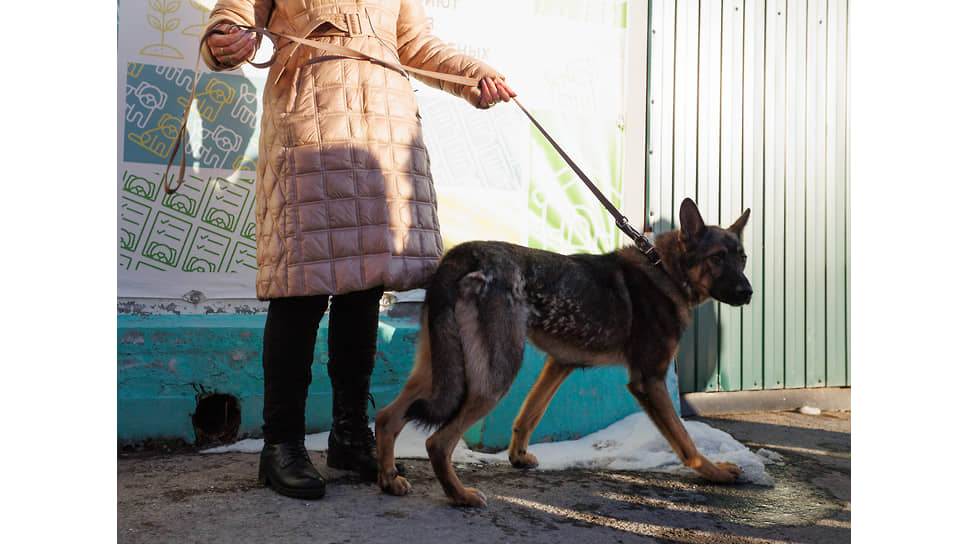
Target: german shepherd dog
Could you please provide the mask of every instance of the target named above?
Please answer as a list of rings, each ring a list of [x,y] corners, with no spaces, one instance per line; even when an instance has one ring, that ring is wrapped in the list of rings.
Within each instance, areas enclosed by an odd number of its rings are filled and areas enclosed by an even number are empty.
[[[530,436],[560,385],[575,368],[605,365],[625,365],[630,373],[629,389],[685,465],[713,482],[734,483],[741,469],[733,463],[714,463],[699,453],[678,416],[664,382],[667,369],[692,318],[692,309],[712,298],[734,306],[750,303],[753,290],[743,272],[746,258],[740,235],[749,218],[749,208],[728,229],[705,225],[696,204],[688,198],[680,205],[680,229],[658,235],[654,243],[663,262],[655,267],[637,247],[627,247],[605,255],[578,254],[566,256],[502,242],[486,241],[469,242],[456,246],[444,256],[426,292],[415,365],[399,397],[375,416],[379,485],[388,494],[403,495],[410,491],[410,483],[398,474],[394,461],[394,441],[408,420],[437,430],[425,443],[436,476],[452,503],[463,506],[486,506],[486,497],[476,489],[463,487],[450,463],[453,450],[467,430],[496,406],[507,393],[521,366],[526,337],[549,357],[515,420],[508,454],[513,467],[534,468],[539,461],[527,451]]]

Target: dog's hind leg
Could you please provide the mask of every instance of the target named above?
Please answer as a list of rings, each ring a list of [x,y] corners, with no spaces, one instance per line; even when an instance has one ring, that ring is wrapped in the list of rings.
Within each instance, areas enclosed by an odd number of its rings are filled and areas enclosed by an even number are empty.
[[[684,465],[695,470],[708,480],[719,483],[733,483],[741,473],[741,469],[733,463],[714,463],[700,453],[676,413],[664,381],[664,376],[643,376],[641,372],[632,370],[628,389],[635,396],[650,418],[678,456]]]
[[[523,296],[523,278],[519,269],[498,269],[491,271],[477,270],[466,274],[458,281],[458,291],[453,310],[459,350],[449,344],[443,333],[449,324],[445,322],[432,323],[431,338],[435,340],[432,351],[434,377],[454,365],[461,365],[464,396],[450,394],[460,405],[425,443],[434,472],[446,495],[456,505],[477,507],[486,506],[486,497],[477,490],[463,487],[454,470],[450,459],[457,444],[470,427],[487,414],[507,393],[520,367],[526,340],[528,308]]]
[[[432,389],[429,345],[426,327],[421,327],[414,368],[400,395],[390,404],[378,412],[375,419],[375,430],[378,470],[378,483],[384,492],[394,495],[405,495],[410,491],[411,487],[408,481],[398,474],[394,460],[394,448],[396,439],[407,422],[405,415],[406,410],[415,400],[429,396]]]
[[[464,487],[454,471],[451,459],[454,450],[462,437],[472,425],[482,418],[496,406],[501,398],[476,396],[467,400],[456,417],[428,438],[426,444],[429,457],[436,476],[448,498],[457,506],[482,507],[486,506],[486,496],[476,489]]]
[[[507,393],[521,365],[526,338],[528,308],[515,292],[515,287],[520,278],[514,275],[494,281],[482,276],[468,275],[466,284],[462,279],[463,292],[455,306],[455,313],[460,331],[464,359],[467,396],[456,415],[427,440],[427,450],[436,475],[446,494],[455,505],[479,507],[486,506],[486,497],[476,489],[465,488],[457,477],[451,462],[451,456],[460,439],[470,427],[492,410]]]
[[[511,442],[509,448],[509,459],[512,465],[517,468],[533,468],[538,466],[538,461],[535,456],[527,452],[530,436],[542,417],[557,390],[575,367],[558,364],[549,355],[539,376],[523,404],[513,424]]]

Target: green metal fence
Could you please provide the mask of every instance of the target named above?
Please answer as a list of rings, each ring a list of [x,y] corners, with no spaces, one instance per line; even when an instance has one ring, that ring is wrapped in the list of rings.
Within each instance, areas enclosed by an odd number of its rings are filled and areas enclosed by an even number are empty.
[[[848,3],[844,0],[733,1],[657,0],[650,2],[646,216],[656,232],[676,227],[678,205],[685,196],[695,198],[708,223],[730,223],[748,206],[753,212],[745,233],[749,275],[755,290],[753,303],[740,309],[712,302],[697,310],[693,327],[685,334],[678,357],[681,392],[727,391],[850,385],[849,336],[850,248],[848,150]]]

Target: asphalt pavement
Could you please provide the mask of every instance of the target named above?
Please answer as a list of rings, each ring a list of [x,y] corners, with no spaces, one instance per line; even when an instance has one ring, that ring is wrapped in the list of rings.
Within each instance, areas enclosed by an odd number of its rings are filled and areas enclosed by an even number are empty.
[[[121,543],[189,542],[386,543],[477,543],[516,542],[541,543],[587,542],[736,543],[847,543],[851,537],[851,435],[849,411],[825,411],[816,416],[787,410],[691,418],[725,431],[754,451],[764,448],[783,457],[766,468],[777,484],[772,488],[748,484],[728,486],[710,485],[691,473],[660,473],[571,469],[560,471],[520,471],[507,464],[456,467],[461,481],[486,493],[489,501],[486,509],[466,509],[449,506],[427,460],[404,459],[412,493],[402,498],[382,494],[376,485],[362,482],[355,475],[325,467],[325,453],[309,452],[314,462],[328,480],[326,497],[316,502],[282,497],[256,483],[257,453],[200,454],[191,450],[165,453],[155,450],[119,453],[117,464],[117,540]]]

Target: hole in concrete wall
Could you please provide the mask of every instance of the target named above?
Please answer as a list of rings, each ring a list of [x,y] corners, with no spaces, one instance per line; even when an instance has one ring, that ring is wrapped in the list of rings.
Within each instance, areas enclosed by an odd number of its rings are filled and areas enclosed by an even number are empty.
[[[198,397],[195,413],[191,416],[196,439],[194,443],[198,446],[208,446],[233,442],[237,440],[241,419],[241,413],[239,401],[232,395],[217,393],[207,393]]]

